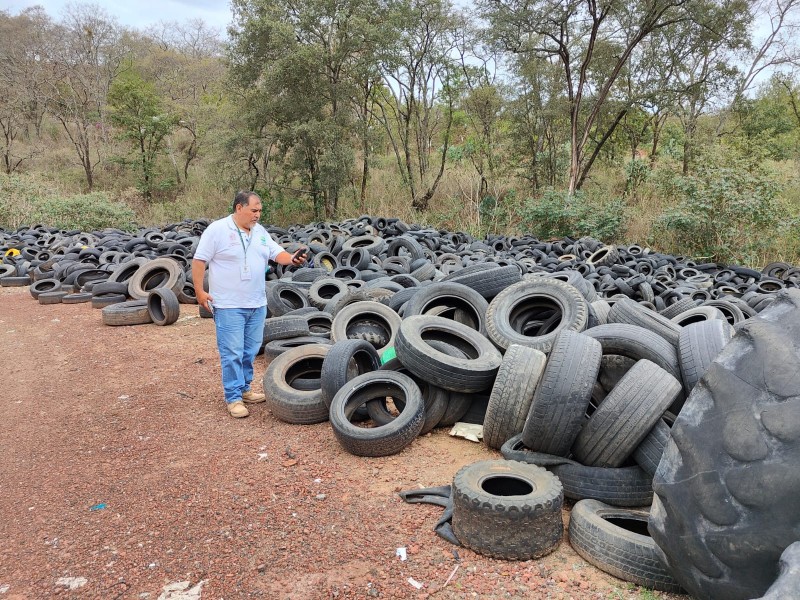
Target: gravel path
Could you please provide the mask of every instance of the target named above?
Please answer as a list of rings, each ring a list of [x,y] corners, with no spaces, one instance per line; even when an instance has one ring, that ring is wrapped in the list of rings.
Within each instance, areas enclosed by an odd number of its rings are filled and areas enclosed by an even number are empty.
[[[402,489],[447,484],[462,465],[500,455],[482,445],[450,437],[444,429],[420,438],[398,456],[370,459],[351,456],[340,448],[327,423],[301,427],[278,422],[262,404],[251,408],[251,418],[233,421],[224,411],[212,322],[197,317],[197,307],[183,305],[181,319],[171,327],[143,326],[115,328],[102,325],[99,311],[87,304],[40,306],[24,288],[0,288],[0,346],[3,350],[0,441],[0,600],[37,598],[266,599],[389,598],[554,598],[685,598],[640,589],[603,574],[581,559],[564,539],[556,552],[538,561],[506,562],[485,558],[439,539],[431,530],[442,510],[436,506],[404,504],[395,493]],[[398,547],[407,547],[408,559],[402,562],[395,554]],[[265,365],[257,364],[259,380]]]

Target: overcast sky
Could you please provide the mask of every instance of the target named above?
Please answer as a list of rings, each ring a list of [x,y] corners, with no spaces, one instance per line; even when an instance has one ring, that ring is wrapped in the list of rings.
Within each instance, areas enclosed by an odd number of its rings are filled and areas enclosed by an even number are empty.
[[[224,34],[231,17],[229,3],[225,0],[101,0],[94,2],[79,2],[83,4],[94,4],[98,5],[123,25],[143,29],[160,21],[170,21],[185,22],[199,17],[211,27],[218,29]],[[67,0],[0,0],[0,7],[12,14],[17,14],[25,8],[36,5],[41,5],[52,19],[59,20],[65,7],[73,1]]]

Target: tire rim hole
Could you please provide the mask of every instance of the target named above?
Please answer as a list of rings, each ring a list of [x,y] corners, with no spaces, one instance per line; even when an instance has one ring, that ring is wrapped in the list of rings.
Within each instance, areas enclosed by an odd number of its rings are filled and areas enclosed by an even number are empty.
[[[603,517],[605,521],[609,522],[611,524],[621,528],[627,531],[648,537],[650,537],[647,527],[647,521],[633,518],[617,517]]]
[[[508,476],[494,476],[484,479],[480,484],[481,489],[487,493],[496,496],[508,497],[509,496],[522,496],[531,494],[535,489],[531,483],[525,480],[516,477]]]
[[[421,332],[422,341],[436,350],[436,345],[430,342],[444,343],[461,351],[466,359],[476,360],[480,355],[479,351],[465,339],[448,333],[443,331],[431,330]]]

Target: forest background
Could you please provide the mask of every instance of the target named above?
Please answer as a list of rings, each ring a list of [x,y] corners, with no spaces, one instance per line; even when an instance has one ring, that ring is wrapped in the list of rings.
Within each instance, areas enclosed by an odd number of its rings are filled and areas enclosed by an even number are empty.
[[[132,228],[227,214],[235,189],[255,189],[264,199],[263,222],[279,225],[340,220],[370,213],[477,235],[530,233],[541,238],[590,235],[606,242],[647,244],[656,250],[700,259],[760,266],[773,260],[800,261],[800,0],[479,0],[459,7],[445,0],[232,0],[232,20],[224,31],[197,20],[165,23],[143,30],[125,28],[98,5],[74,4],[56,17],[37,7],[0,15],[0,227],[11,229],[38,222],[69,229]]]

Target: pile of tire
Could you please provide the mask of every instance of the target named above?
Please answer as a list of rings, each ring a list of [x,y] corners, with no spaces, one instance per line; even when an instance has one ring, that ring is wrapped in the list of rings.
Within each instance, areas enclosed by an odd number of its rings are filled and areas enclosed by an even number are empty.
[[[558,478],[566,498],[577,501],[570,526],[572,544],[589,561],[619,577],[660,590],[675,591],[680,588],[643,526],[653,497],[653,478],[687,399],[738,328],[745,328],[786,289],[800,287],[800,268],[776,262],[759,271],[737,266],[697,262],[635,246],[614,246],[589,238],[541,241],[529,236],[489,236],[480,240],[465,233],[428,229],[399,220],[365,216],[339,223],[268,229],[288,251],[308,246],[310,262],[302,268],[276,266],[266,274],[268,307],[263,354],[268,364],[263,383],[269,407],[277,419],[302,425],[327,421],[344,449],[359,456],[384,456],[400,452],[422,434],[463,420],[483,425],[484,442],[508,459],[545,468]],[[93,288],[112,282],[113,273],[129,273],[129,295],[137,261],[173,260],[183,266],[180,292],[191,302],[192,290],[188,262],[206,221],[186,222],[158,231],[139,232],[129,239],[119,232],[58,232],[39,226],[0,233],[0,285],[23,285],[20,278]],[[167,288],[165,276],[147,279],[152,289]]]
[[[113,326],[151,323],[168,326],[179,318],[180,310],[179,303],[196,304],[190,266],[191,257],[207,221],[187,221],[158,228],[142,229],[133,234],[111,229],[89,232],[59,230],[41,225],[19,229],[14,232],[0,232],[0,251],[3,257],[0,266],[0,286],[29,286],[30,295],[41,304],[75,304],[88,303],[94,308],[102,309],[102,323]]]

